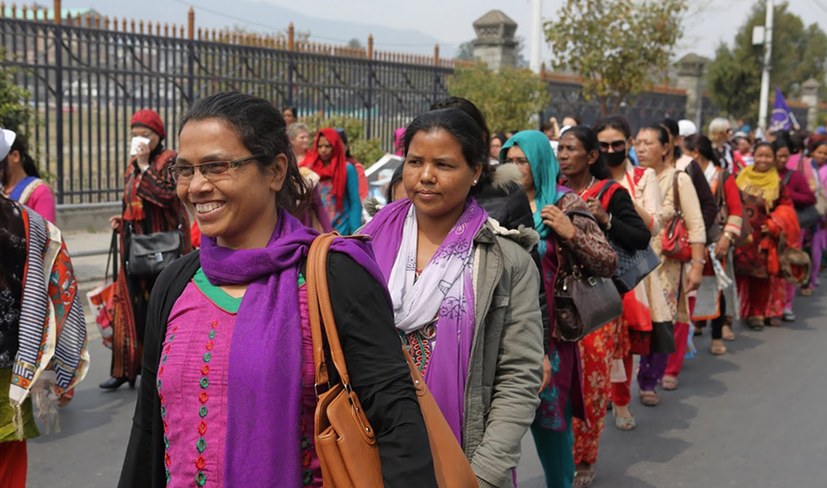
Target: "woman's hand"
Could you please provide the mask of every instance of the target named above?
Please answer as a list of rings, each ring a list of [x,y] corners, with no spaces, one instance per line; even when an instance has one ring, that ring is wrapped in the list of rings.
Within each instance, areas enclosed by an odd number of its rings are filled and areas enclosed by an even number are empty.
[[[121,226],[122,219],[120,215],[114,215],[109,218],[109,223],[111,227],[114,231],[119,231]]]
[[[542,383],[539,391],[541,392],[548,387],[551,379],[551,364],[548,355],[545,355],[543,359],[542,371],[543,371],[542,379]]]
[[[687,291],[692,291],[697,290],[700,286],[702,281],[703,275],[703,264],[700,262],[693,262],[690,269],[689,273],[687,275]]]
[[[558,207],[554,205],[546,205],[541,211],[541,216],[543,223],[552,229],[559,236],[564,240],[570,240],[575,236],[576,228],[569,217]]]
[[[137,151],[135,155],[137,164],[140,170],[143,172],[147,170],[149,166],[149,161],[150,149],[148,144],[142,143],[137,146]]]
[[[731,246],[731,240],[725,232],[721,237],[716,244],[715,258],[721,261],[724,261]]]
[[[600,203],[597,199],[593,198],[589,198],[586,203],[590,211],[601,226],[604,227],[608,224],[609,220],[609,216],[602,207]]]

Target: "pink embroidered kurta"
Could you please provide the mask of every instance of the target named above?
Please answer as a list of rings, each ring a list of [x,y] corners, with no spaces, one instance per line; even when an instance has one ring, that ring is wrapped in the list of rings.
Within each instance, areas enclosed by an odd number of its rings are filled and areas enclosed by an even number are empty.
[[[200,486],[205,487],[223,487],[227,414],[227,401],[230,348],[237,315],[218,307],[191,281],[171,310],[157,376],[164,432],[165,452],[164,460],[169,488]],[[320,466],[313,446],[314,413],[316,404],[314,388],[312,340],[308,321],[306,287],[300,286],[299,296],[302,330],[302,405],[301,432],[302,480],[304,486],[322,487]],[[258,376],[257,372],[251,370],[250,374]]]

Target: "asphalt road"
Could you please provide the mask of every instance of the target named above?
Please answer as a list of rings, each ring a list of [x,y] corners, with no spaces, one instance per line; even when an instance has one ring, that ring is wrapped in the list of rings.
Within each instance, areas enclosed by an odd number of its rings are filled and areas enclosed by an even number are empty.
[[[661,404],[654,408],[642,407],[635,398],[632,405],[639,427],[633,432],[616,431],[609,416],[601,447],[595,487],[632,488],[671,487],[827,488],[827,419],[821,410],[827,403],[827,287],[822,287],[810,298],[797,299],[798,322],[756,333],[737,327],[738,341],[729,344],[730,354],[715,358],[708,353],[709,336],[695,340],[700,355],[686,362],[678,391],[661,393]],[[97,338],[91,340],[92,365],[86,380],[78,388],[74,401],[61,412],[62,431],[29,442],[29,486],[35,488],[91,487],[111,488],[117,484],[131,422],[136,392],[125,387],[112,393],[101,390],[96,385],[108,376],[109,354]],[[520,488],[544,488],[542,472],[529,433],[523,441],[523,455],[518,471]]]

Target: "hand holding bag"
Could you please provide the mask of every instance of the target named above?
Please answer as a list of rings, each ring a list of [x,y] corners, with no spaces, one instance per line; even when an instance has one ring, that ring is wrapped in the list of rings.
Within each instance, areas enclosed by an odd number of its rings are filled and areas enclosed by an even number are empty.
[[[622,313],[622,301],[616,287],[611,279],[603,277],[588,276],[583,268],[564,247],[560,247],[558,253],[558,272],[554,287],[554,301],[555,325],[552,335],[557,339],[569,342],[576,342],[598,328],[619,317]],[[589,212],[567,211],[568,216],[578,215],[595,220]]]
[[[374,432],[360,404],[356,393],[352,391],[329,297],[327,277],[327,254],[331,244],[338,237],[338,233],[327,233],[315,239],[309,251],[307,263],[307,285],[309,314],[313,343],[316,383],[318,400],[315,417],[316,451],[320,461],[324,487],[329,488],[383,487],[383,482],[379,454]],[[403,346],[403,353],[406,359],[425,425],[428,432],[436,479],[440,488],[466,487],[474,488],[478,486],[477,478],[456,438],[408,353]],[[330,384],[323,346],[323,332],[328,344],[332,360],[341,382],[323,393],[318,393],[318,387]]]
[[[673,178],[673,189],[675,213],[674,217],[665,230],[662,239],[662,251],[664,255],[672,259],[682,262],[687,262],[691,261],[692,253],[685,222],[684,221],[680,203],[680,195],[678,181],[679,172],[675,171]]]

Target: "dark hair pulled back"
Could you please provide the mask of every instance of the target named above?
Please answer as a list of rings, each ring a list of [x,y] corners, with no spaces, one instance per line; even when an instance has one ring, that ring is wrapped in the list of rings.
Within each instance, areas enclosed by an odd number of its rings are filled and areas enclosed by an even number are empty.
[[[478,124],[465,111],[455,108],[447,108],[426,112],[416,117],[406,129],[404,140],[404,154],[407,155],[413,137],[419,132],[429,132],[440,129],[445,130],[459,142],[463,156],[469,167],[473,170],[480,166],[486,167],[488,158],[488,145],[483,136],[483,132]],[[482,185],[477,185],[471,188],[472,194]]]
[[[281,112],[268,101],[262,98],[236,92],[223,92],[198,100],[179,126],[183,128],[188,122],[212,119],[220,119],[234,129],[247,149],[253,154],[262,155],[256,162],[261,169],[267,169],[280,154],[286,155],[288,162],[284,185],[277,195],[277,205],[294,214],[304,209],[309,203],[310,193],[299,171],[296,159],[286,132],[286,124]]]

